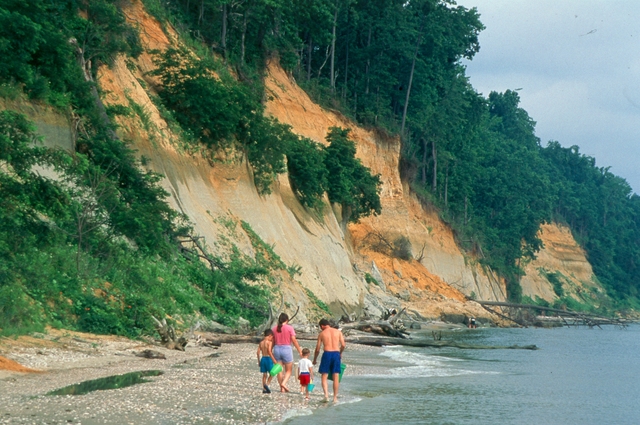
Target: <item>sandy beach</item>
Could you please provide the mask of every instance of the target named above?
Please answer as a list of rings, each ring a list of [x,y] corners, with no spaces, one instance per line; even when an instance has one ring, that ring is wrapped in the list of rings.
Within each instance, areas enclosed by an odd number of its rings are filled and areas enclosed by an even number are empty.
[[[0,339],[0,355],[8,360],[0,363],[0,424],[260,424],[278,422],[290,414],[308,414],[322,403],[322,392],[319,385],[314,391],[310,401],[305,401],[303,396],[296,392],[299,388],[293,378],[288,382],[292,393],[281,394],[274,379],[273,394],[261,393],[261,376],[257,367],[256,344],[224,344],[217,350],[192,344],[187,345],[185,352],[165,349],[148,343],[110,336],[103,336],[51,329],[47,334],[36,334],[15,339],[7,338]],[[66,396],[46,396],[49,391],[88,380],[142,370],[161,370],[163,375],[147,378],[150,382],[113,390],[94,391],[84,395]],[[134,353],[150,348],[163,353],[167,359],[148,359],[136,357]],[[347,350],[377,350],[373,348],[350,345]],[[301,345],[314,349],[314,344],[310,341],[301,341]],[[351,367],[348,374],[360,374],[358,367]],[[16,365],[37,371],[17,371]]]

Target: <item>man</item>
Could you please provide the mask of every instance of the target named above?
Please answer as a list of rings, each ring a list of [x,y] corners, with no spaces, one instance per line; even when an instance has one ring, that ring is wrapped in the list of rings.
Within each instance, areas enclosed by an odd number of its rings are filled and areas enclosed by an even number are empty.
[[[324,349],[320,365],[318,370],[322,377],[322,386],[324,393],[325,401],[328,401],[328,374],[332,374],[333,378],[333,401],[337,402],[339,386],[339,375],[341,371],[341,355],[346,346],[342,332],[338,329],[333,329],[327,319],[321,319],[319,323],[321,331],[318,337],[313,363],[315,365],[322,345]]]

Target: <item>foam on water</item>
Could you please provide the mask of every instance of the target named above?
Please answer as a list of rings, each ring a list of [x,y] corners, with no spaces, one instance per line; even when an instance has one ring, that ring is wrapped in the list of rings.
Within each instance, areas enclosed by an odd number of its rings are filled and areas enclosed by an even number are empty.
[[[410,377],[436,377],[455,376],[484,373],[495,373],[493,372],[481,372],[456,368],[451,366],[452,363],[463,361],[459,359],[437,356],[431,356],[409,351],[394,349],[389,349],[379,354],[386,357],[394,361],[404,363],[408,363],[412,366],[405,366],[390,368],[388,377],[395,377],[399,378]]]
[[[293,409],[286,412],[282,417],[280,422],[271,422],[267,424],[269,425],[273,425],[281,423],[296,417],[309,416],[313,414],[313,411],[309,408],[303,408],[301,409]]]

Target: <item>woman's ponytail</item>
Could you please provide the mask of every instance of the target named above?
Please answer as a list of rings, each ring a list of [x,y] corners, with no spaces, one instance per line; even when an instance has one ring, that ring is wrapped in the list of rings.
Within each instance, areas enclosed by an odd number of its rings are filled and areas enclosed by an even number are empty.
[[[286,313],[281,313],[278,319],[277,332],[280,333],[282,328],[282,325],[290,319]]]

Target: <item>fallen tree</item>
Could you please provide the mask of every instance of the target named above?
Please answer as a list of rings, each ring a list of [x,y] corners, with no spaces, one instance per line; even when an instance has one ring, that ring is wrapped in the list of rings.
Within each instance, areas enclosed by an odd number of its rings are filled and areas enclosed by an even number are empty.
[[[161,321],[151,315],[155,323],[156,329],[161,338],[161,344],[165,347],[169,349],[173,349],[181,351],[185,351],[185,347],[187,344],[187,340],[184,336],[177,337],[175,330],[172,326],[168,324],[164,317]]]
[[[387,337],[381,337],[377,338],[369,337],[350,337],[344,339],[349,343],[357,344],[380,347],[395,345],[418,347],[430,347],[437,348],[450,347],[462,349],[517,349],[536,350],[539,348],[535,345],[527,345],[521,346],[517,345],[505,346],[491,346],[485,345],[469,344],[452,341],[435,340],[433,341],[426,339],[406,339]]]
[[[453,341],[420,339],[411,339],[406,336],[401,337],[373,336],[359,336],[346,336],[345,341],[349,344],[356,344],[379,347],[390,346],[395,345],[417,347],[430,347],[437,348],[450,347],[462,349],[517,349],[536,350],[539,348],[535,345],[528,345],[494,346],[462,343]],[[262,338],[254,336],[246,335],[208,334],[207,338],[217,344],[228,343],[226,344],[247,343],[259,343]],[[317,341],[318,334],[306,333],[297,333],[296,338],[302,341]]]

